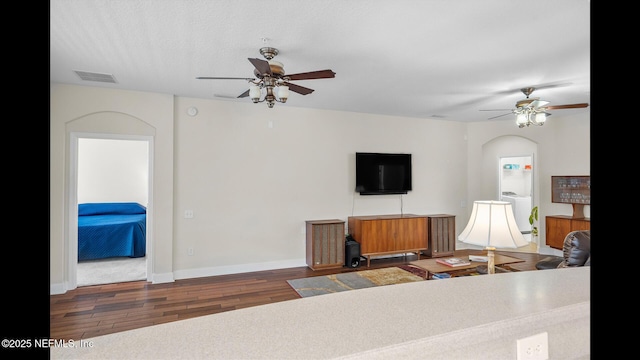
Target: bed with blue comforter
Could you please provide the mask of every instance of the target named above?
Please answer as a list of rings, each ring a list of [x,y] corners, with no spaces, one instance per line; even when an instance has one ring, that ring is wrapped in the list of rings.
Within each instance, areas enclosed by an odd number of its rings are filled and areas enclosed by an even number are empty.
[[[88,203],[78,204],[78,261],[102,259],[113,257],[144,257],[146,250],[146,207],[134,202],[122,202],[118,203]]]

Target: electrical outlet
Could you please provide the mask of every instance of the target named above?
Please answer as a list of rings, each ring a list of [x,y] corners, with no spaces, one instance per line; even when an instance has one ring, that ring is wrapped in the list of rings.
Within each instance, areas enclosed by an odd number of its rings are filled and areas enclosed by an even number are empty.
[[[194,217],[194,213],[193,210],[185,210],[184,213],[184,218],[192,218]]]
[[[191,247],[189,247],[188,250],[188,256],[193,256],[194,254],[194,249]]]
[[[548,349],[548,332],[544,332],[526,338],[518,339],[517,342],[517,360],[546,360],[549,358]]]

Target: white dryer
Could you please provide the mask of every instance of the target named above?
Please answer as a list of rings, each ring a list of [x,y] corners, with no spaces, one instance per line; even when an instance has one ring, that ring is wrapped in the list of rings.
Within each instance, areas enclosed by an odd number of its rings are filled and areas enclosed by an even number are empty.
[[[508,195],[502,195],[502,201],[506,201],[511,203],[517,225],[521,233],[530,233],[532,226],[529,222],[529,217],[531,212],[532,204],[532,200],[530,196]]]

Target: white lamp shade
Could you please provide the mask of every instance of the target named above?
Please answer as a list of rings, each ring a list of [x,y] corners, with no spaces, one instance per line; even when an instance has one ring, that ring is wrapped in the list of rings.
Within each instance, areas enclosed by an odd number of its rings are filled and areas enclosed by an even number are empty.
[[[249,95],[252,100],[255,99],[259,99],[261,94],[260,88],[258,86],[254,85],[250,85],[249,94]]]
[[[457,239],[463,242],[469,244],[489,247],[502,248],[516,248],[528,245],[528,243],[518,228],[514,216],[511,203],[500,201],[475,201],[473,205],[471,216],[467,225]]]
[[[284,100],[288,99],[289,95],[289,87],[287,86],[279,86],[278,95],[279,98],[283,100]]]
[[[521,114],[517,114],[516,119],[516,123],[519,125],[523,125],[527,123],[528,117],[526,113],[519,113]]]

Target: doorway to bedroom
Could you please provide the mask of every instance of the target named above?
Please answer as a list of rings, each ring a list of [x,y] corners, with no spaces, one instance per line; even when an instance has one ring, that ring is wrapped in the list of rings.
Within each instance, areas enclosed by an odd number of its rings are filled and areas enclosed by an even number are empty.
[[[125,203],[136,203],[147,209],[149,200],[149,142],[145,140],[117,137],[79,137],[77,145],[77,204]],[[145,242],[145,251],[143,256],[134,257],[120,256],[114,256],[118,251],[105,248],[86,258],[78,260],[76,270],[77,287],[84,286],[142,280],[147,280],[147,268],[148,248]],[[143,236],[146,240],[146,225]]]

